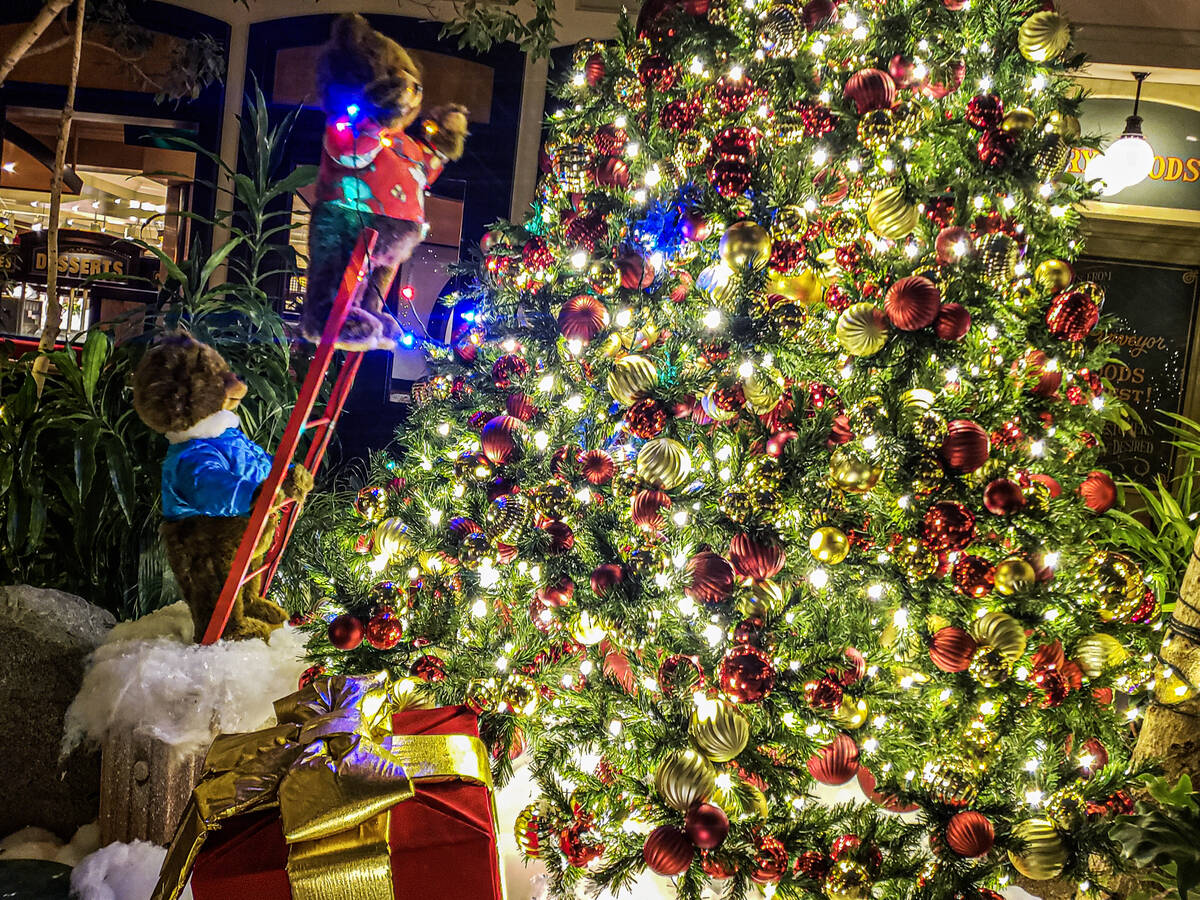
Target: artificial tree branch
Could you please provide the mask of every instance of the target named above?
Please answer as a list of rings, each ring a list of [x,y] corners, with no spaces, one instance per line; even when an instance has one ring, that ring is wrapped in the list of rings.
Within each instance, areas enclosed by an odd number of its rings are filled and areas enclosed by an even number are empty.
[[[2,86],[10,73],[60,13],[64,9],[70,4],[71,0],[47,0],[47,2],[27,27],[8,49],[0,60],[0,86]]]
[[[49,359],[46,353],[52,349],[61,331],[62,307],[57,288],[58,241],[63,177],[81,59],[86,0],[77,0],[72,65],[67,94],[61,116],[52,180],[47,242],[47,313],[39,343],[40,354],[34,363],[33,374],[39,397],[44,385],[45,375],[49,368]]]

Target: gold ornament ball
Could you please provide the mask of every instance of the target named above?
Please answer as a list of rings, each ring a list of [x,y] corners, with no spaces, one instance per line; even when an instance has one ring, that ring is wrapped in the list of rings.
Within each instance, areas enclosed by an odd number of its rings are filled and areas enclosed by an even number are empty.
[[[643,445],[638,454],[636,465],[637,476],[647,483],[662,490],[669,491],[679,486],[689,477],[692,467],[692,462],[689,452],[683,444],[671,438],[656,438]]]
[[[629,406],[647,394],[658,382],[658,372],[653,362],[646,357],[635,354],[629,354],[617,360],[607,378],[607,387],[610,394],[617,402],[624,406]]]
[[[679,137],[673,154],[677,164],[683,167],[689,167],[697,165],[704,160],[708,152],[710,145],[710,140],[698,131],[689,131]]]
[[[514,822],[514,837],[519,848],[526,859],[538,859],[542,851],[540,832],[544,830],[550,813],[550,804],[544,800],[538,800],[526,806],[517,816]]]
[[[690,728],[690,735],[700,753],[712,762],[723,763],[735,759],[745,748],[750,738],[750,724],[746,716],[737,709],[736,705],[724,700],[714,700],[697,706],[693,710]]]
[[[799,242],[808,228],[808,215],[803,207],[793,205],[781,207],[777,210],[771,226],[771,236],[776,240],[792,242]]]
[[[621,273],[613,260],[609,259],[599,259],[593,261],[589,266],[587,273],[587,282],[593,291],[602,296],[613,296],[621,285]]]
[[[903,420],[909,423],[915,422],[926,412],[932,408],[936,400],[936,396],[933,391],[923,388],[913,388],[905,391],[900,395],[901,413]]]
[[[956,756],[947,756],[935,761],[926,767],[922,773],[922,779],[933,799],[942,804],[958,807],[966,806],[973,802],[978,795],[978,787],[971,773],[973,768],[968,761]]]
[[[1070,27],[1066,18],[1056,12],[1040,11],[1027,18],[1022,24],[1018,32],[1018,49],[1027,60],[1034,62],[1046,62],[1056,59],[1066,50],[1070,43]]]
[[[918,459],[914,466],[912,486],[914,493],[920,496],[927,496],[939,490],[943,483],[945,475],[943,466],[937,459],[930,457],[923,457]]]
[[[731,267],[723,263],[715,263],[702,270],[695,280],[695,284],[698,290],[719,306],[729,306],[737,295],[739,280]]]
[[[1055,111],[1048,118],[1051,129],[1065,140],[1070,142],[1079,139],[1082,132],[1079,120],[1076,116]]]
[[[835,485],[843,490],[854,493],[866,493],[875,487],[882,474],[882,468],[876,464],[859,458],[839,447],[831,456],[831,478]]]
[[[1099,617],[1105,622],[1128,618],[1141,604],[1144,590],[1141,568],[1125,555],[1113,551],[1099,550],[1087,557],[1081,571],[1081,576],[1098,608]]]
[[[833,565],[841,563],[849,553],[850,545],[846,534],[838,528],[831,526],[822,526],[814,531],[810,537],[809,542],[810,553],[817,561]]]
[[[371,523],[381,520],[387,513],[387,495],[384,488],[376,486],[369,486],[361,489],[356,496],[355,508],[359,515]]]
[[[784,590],[778,582],[770,579],[756,581],[752,584],[750,595],[743,607],[744,615],[764,615],[778,612],[783,609],[785,599]]]
[[[537,708],[539,696],[537,685],[530,677],[519,673],[514,673],[504,684],[499,696],[500,701],[507,706],[507,710],[520,715],[532,715]]]
[[[401,519],[394,517],[388,517],[379,522],[374,529],[373,536],[376,551],[380,554],[389,558],[401,553],[406,553],[412,549],[412,543],[407,526]]]
[[[1090,678],[1098,678],[1107,671],[1120,665],[1128,659],[1129,653],[1121,642],[1113,635],[1102,633],[1095,633],[1084,636],[1077,642],[1072,653],[1072,657],[1086,676]]]
[[[711,795],[711,801],[722,809],[730,813],[737,812],[749,817],[764,819],[769,816],[769,807],[766,797],[755,785],[731,776],[727,787],[717,786]]]
[[[1011,675],[1013,666],[1000,651],[995,648],[984,645],[980,645],[971,659],[968,670],[972,677],[985,687],[996,687],[1004,681]]]
[[[716,770],[708,760],[692,749],[671,752],[656,768],[654,779],[656,789],[668,806],[685,813],[694,801],[706,799],[712,794],[716,783]]]
[[[1002,561],[996,565],[994,574],[995,582],[995,589],[1002,595],[1011,596],[1026,592],[1034,586],[1037,580],[1036,571],[1029,562],[1019,557],[1012,557]]]
[[[772,238],[765,228],[753,221],[743,220],[730,225],[722,235],[719,246],[720,260],[733,269],[739,269],[747,267],[758,269],[764,268],[770,259]]]
[[[980,647],[989,647],[995,649],[1011,665],[1021,658],[1026,649],[1027,639],[1024,629],[1019,622],[1010,615],[999,611],[990,611],[972,621],[969,630],[972,637]]]
[[[1070,264],[1058,259],[1049,259],[1040,263],[1036,268],[1034,274],[1035,281],[1045,290],[1050,293],[1057,293],[1066,289],[1074,279],[1074,273]]]
[[[854,356],[869,357],[879,352],[886,345],[888,334],[888,323],[883,311],[867,302],[860,302],[851,305],[843,311],[836,322],[835,333],[838,341],[847,353]]]
[[[1012,831],[1013,840],[1021,849],[1008,851],[1010,862],[1025,877],[1038,881],[1056,878],[1062,873],[1068,861],[1068,851],[1062,835],[1053,823],[1048,818],[1032,818],[1019,823]]]
[[[743,380],[743,390],[746,406],[750,411],[759,414],[769,412],[779,403],[783,395],[785,384],[782,373],[772,366],[756,366],[751,374]]]
[[[919,222],[919,210],[906,197],[902,186],[896,185],[883,188],[875,193],[868,206],[867,221],[872,230],[881,237],[897,241],[911,234]]]
[[[578,614],[570,623],[569,629],[573,637],[582,644],[589,646],[597,644],[607,636],[608,632],[604,622],[599,616],[595,616],[586,610],[581,610]]]
[[[828,900],[870,900],[872,882],[868,871],[864,865],[851,858],[844,857],[835,861],[825,879],[823,886],[823,891]]]
[[[1074,289],[1082,293],[1086,296],[1093,300],[1097,307],[1103,307],[1106,297],[1105,289],[1095,282],[1089,281],[1084,281],[1076,285]]]
[[[928,578],[937,570],[938,562],[936,555],[917,539],[906,539],[894,548],[892,552],[892,559],[909,578],[916,580],[923,580]]]
[[[768,294],[777,295],[797,304],[804,306],[818,302],[822,299],[826,286],[822,279],[810,269],[805,269],[795,274],[772,273],[768,278],[767,287]]]
[[[1010,110],[1004,115],[1001,125],[1002,130],[1017,134],[1023,134],[1035,128],[1037,124],[1037,117],[1032,111],[1024,107],[1017,107]]]
[[[846,697],[832,714],[832,720],[838,727],[848,730],[856,730],[866,723],[869,713],[869,708],[865,699]]]
[[[1086,818],[1086,801],[1080,792],[1075,787],[1063,787],[1051,794],[1046,800],[1043,807],[1046,817],[1058,828],[1066,833],[1072,833],[1082,826]]]

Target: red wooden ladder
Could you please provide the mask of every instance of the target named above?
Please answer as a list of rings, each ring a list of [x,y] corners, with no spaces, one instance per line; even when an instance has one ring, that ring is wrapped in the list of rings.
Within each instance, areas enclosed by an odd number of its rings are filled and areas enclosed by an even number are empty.
[[[362,361],[362,352],[348,352],[339,370],[326,405],[315,418],[310,418],[326,375],[334,359],[336,342],[352,303],[365,289],[370,267],[370,255],[378,234],[373,230],[364,228],[346,269],[328,320],[280,443],[276,449],[270,474],[260,489],[244,534],[210,621],[202,639],[204,645],[220,640],[238,594],[246,583],[261,575],[260,596],[266,595],[294,529],[301,504],[289,498],[276,506],[276,495],[293,463],[302,438],[311,433],[312,439],[303,460],[304,466],[315,476]],[[272,514],[277,511],[279,516],[272,542],[259,565],[251,570],[257,548]]]

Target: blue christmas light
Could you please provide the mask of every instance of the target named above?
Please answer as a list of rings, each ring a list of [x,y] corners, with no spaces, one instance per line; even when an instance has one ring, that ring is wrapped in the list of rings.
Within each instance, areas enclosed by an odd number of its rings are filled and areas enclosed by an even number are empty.
[[[360,109],[359,105],[352,103],[347,106],[346,110],[349,117],[353,119],[359,115]]]
[[[400,340],[401,344],[406,347],[412,347],[414,344],[414,337],[411,333],[403,332]]]

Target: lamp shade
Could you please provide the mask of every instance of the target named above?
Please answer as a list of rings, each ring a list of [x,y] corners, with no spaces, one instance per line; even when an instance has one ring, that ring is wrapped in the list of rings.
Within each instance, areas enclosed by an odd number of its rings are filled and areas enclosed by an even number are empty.
[[[1154,150],[1139,130],[1135,132],[1127,131],[1105,151],[1106,167],[1110,176],[1114,176],[1127,187],[1139,183],[1150,175],[1155,161]]]

